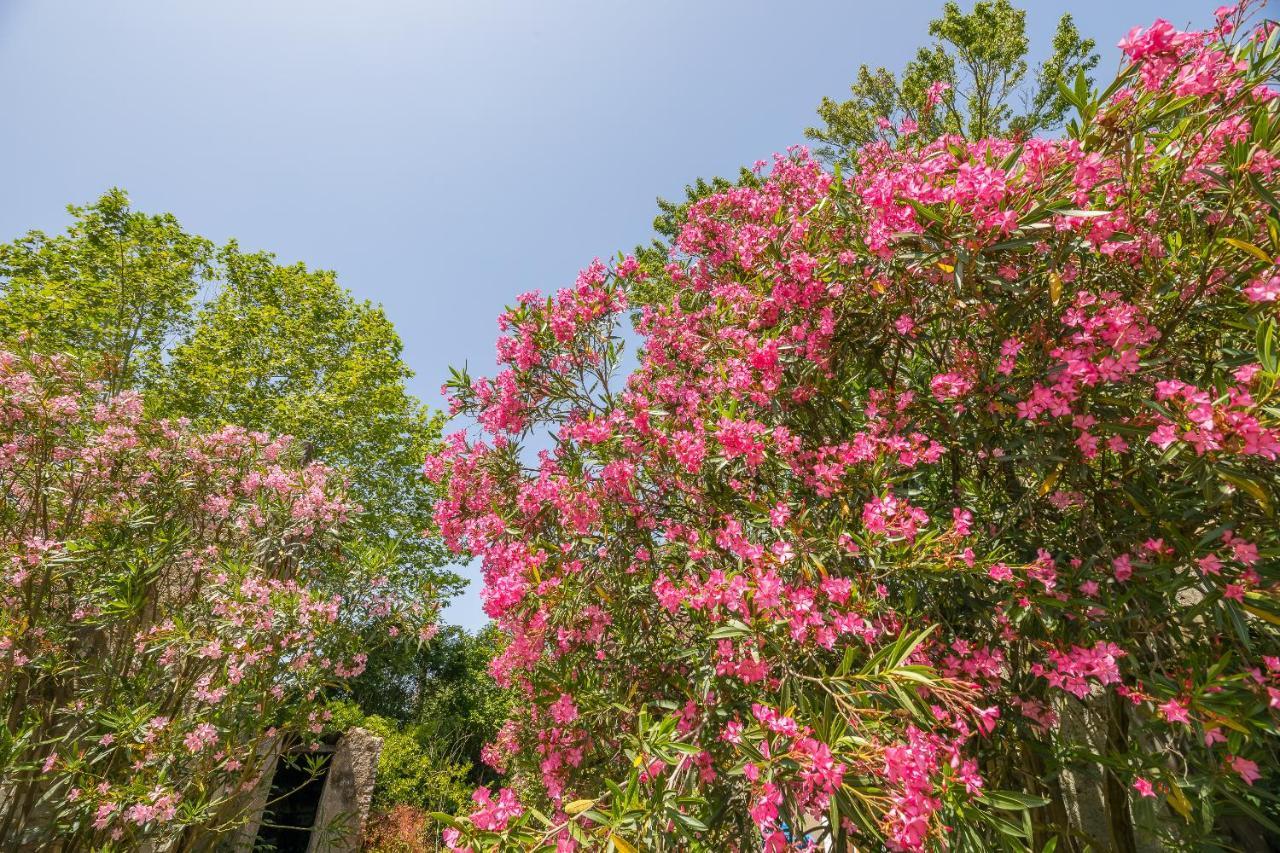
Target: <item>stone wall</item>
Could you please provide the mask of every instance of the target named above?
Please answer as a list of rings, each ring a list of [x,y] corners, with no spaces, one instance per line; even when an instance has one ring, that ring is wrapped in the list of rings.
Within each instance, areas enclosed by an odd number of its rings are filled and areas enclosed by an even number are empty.
[[[343,735],[331,748],[331,755],[312,826],[306,853],[359,853],[364,826],[369,814],[376,777],[377,764],[383,740],[365,729],[353,728]],[[251,853],[259,837],[265,812],[270,808],[268,803],[275,770],[283,757],[274,751],[268,756],[267,769],[254,794],[252,815],[249,822],[236,833],[226,847],[235,853]]]

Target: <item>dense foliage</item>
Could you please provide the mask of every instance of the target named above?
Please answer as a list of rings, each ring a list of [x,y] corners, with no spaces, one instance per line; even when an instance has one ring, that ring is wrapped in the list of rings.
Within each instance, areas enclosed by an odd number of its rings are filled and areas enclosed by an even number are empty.
[[[333,273],[296,264],[284,265],[267,253],[243,253],[233,242],[218,253],[219,290],[196,312],[191,331],[175,344],[163,375],[150,394],[157,410],[167,415],[182,415],[208,425],[230,423],[297,437],[314,457],[342,469],[349,478],[352,494],[364,510],[356,520],[366,536],[396,543],[398,583],[427,585],[430,594],[456,589],[458,577],[439,568],[444,558],[438,541],[420,535],[429,517],[432,494],[417,477],[423,455],[438,445],[441,422],[405,389],[412,372],[403,362],[401,338],[381,308],[356,300],[339,285]]]
[[[143,424],[189,419],[183,434],[236,434],[292,436],[286,456],[300,468],[323,462],[351,509],[342,519],[342,537],[361,570],[341,561],[319,571],[324,590],[357,601],[369,595],[373,566],[386,594],[399,601],[433,602],[457,589],[458,577],[442,567],[445,556],[437,540],[422,536],[433,495],[418,473],[422,456],[438,444],[440,421],[405,390],[411,373],[403,362],[400,338],[380,308],[352,298],[329,272],[282,264],[269,254],[244,252],[234,241],[221,248],[184,230],[172,215],[153,216],[132,209],[124,193],[114,189],[87,207],[71,207],[72,222],[64,234],[33,232],[0,247],[0,346],[53,356],[72,373],[93,375],[101,381],[89,395],[104,400],[126,391]],[[411,680],[433,653],[413,630],[389,638],[382,617],[362,619],[357,607],[342,632],[327,639],[361,651],[365,662],[382,682]],[[260,714],[233,703],[221,706],[219,725],[265,729]],[[183,766],[184,783],[212,791],[221,783],[217,764]],[[428,770],[474,784],[485,779],[472,765],[441,757]],[[102,563],[82,567],[85,584],[107,584],[115,567]],[[230,801],[210,827],[230,824],[239,804]],[[423,706],[416,724],[445,724],[430,715],[449,710]],[[348,690],[347,679],[329,679],[322,687],[330,695]],[[383,711],[383,703],[345,722]],[[432,807],[451,808],[453,801],[436,798]],[[175,727],[192,721],[174,711]],[[138,541],[148,547],[150,533],[143,530]],[[53,796],[52,789],[32,789],[36,795]],[[426,696],[440,685],[424,685]]]
[[[370,834],[371,849],[390,851],[402,844],[415,851],[438,839],[441,828],[429,815],[434,812],[454,813],[465,808],[476,785],[494,782],[498,775],[482,762],[482,748],[495,737],[510,710],[510,693],[497,686],[487,672],[488,662],[500,651],[498,630],[492,625],[475,632],[448,625],[424,644],[405,634],[383,643],[381,654],[371,655],[364,672],[349,683],[351,700],[335,703],[330,724],[340,731],[357,724],[384,738],[373,801],[374,818]]]
[[[459,577],[447,568],[439,540],[422,535],[434,495],[420,477],[421,458],[438,445],[441,422],[405,389],[412,373],[403,361],[401,339],[381,308],[353,298],[331,272],[280,262],[268,252],[246,252],[233,241],[222,247],[186,231],[172,215],[149,215],[132,208],[124,192],[113,189],[89,206],[69,208],[73,219],[64,234],[33,232],[0,247],[0,346],[74,357],[81,370],[101,378],[101,393],[136,392],[147,421],[190,419],[190,433],[216,433],[227,427],[293,437],[289,454],[298,466],[322,461],[343,485],[344,500],[360,509],[343,520],[344,537],[360,537],[362,553],[379,561],[381,577],[398,599],[434,602],[458,590]],[[429,697],[471,683],[480,666],[417,685],[413,723],[387,710],[439,658],[440,643],[423,643],[414,631],[389,638],[381,620],[372,619],[345,641],[364,649],[367,672],[349,682],[327,685],[329,694],[351,691],[369,707],[343,717],[342,726],[357,724],[368,715],[388,714],[414,733],[396,732],[397,743],[419,745],[428,726],[453,726],[455,709]],[[454,808],[457,791],[488,778],[477,767],[480,744],[468,744],[464,758],[435,740],[412,751],[414,773],[423,778],[452,780],[408,798],[408,803],[428,799],[432,808]],[[358,597],[368,594],[365,575],[345,568],[326,577],[331,592]],[[408,776],[388,772],[376,806],[399,803]],[[474,738],[484,739],[494,726],[477,726]],[[214,786],[217,778],[208,776],[190,783]]]
[[[499,376],[450,382],[456,411],[476,419],[425,466],[444,492],[435,517],[451,549],[483,558],[485,609],[509,635],[492,671],[522,696],[488,757],[511,774],[511,788],[476,791],[474,810],[448,833],[454,848],[780,850],[815,842],[901,849],[1011,849],[1264,848],[1280,836],[1275,772],[1280,688],[1277,353],[1280,127],[1275,86],[1280,36],[1274,24],[1245,25],[1247,9],[1223,8],[1213,31],[1183,33],[1161,20],[1121,42],[1130,62],[1100,95],[1083,78],[1057,91],[1076,111],[1064,140],[916,135],[947,89],[931,85],[918,118],[858,150],[847,173],[828,171],[796,149],[750,185],[728,187],[689,206],[669,264],[654,272],[630,258],[592,266],[552,298],[527,293],[501,317]],[[636,369],[618,376],[627,317],[641,342]]]
[[[440,423],[404,386],[412,374],[403,361],[401,339],[381,308],[353,298],[328,271],[281,263],[268,252],[244,252],[234,241],[222,247],[187,232],[172,215],[154,216],[132,209],[124,192],[113,189],[90,206],[69,208],[74,220],[63,235],[35,231],[0,247],[0,345],[12,347],[20,335],[42,352],[72,354],[84,363],[96,363],[109,390],[133,389],[141,393],[150,416],[191,419],[200,429],[215,430],[227,424],[296,438],[306,456],[341,470],[363,512],[354,520],[367,538],[398,549],[395,581],[429,595],[455,591],[460,579],[441,568],[445,556],[436,540],[420,536],[434,496],[417,475],[421,458],[439,442]]]
[[[323,692],[364,669],[369,630],[415,634],[432,626],[427,604],[398,597],[386,577],[393,555],[353,539],[350,519],[358,509],[330,468],[304,459],[292,441],[234,427],[201,434],[182,421],[148,419],[136,392],[113,392],[72,359],[31,353],[0,352],[0,546],[4,574],[0,608],[0,792],[0,845],[6,849],[137,850],[143,841],[206,850],[243,819],[251,791],[271,751],[305,744],[324,728]]]

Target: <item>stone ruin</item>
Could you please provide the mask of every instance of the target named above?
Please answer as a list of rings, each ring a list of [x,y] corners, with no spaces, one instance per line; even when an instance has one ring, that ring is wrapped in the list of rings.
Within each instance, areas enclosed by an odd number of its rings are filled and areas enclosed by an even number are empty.
[[[231,849],[239,853],[270,849],[278,853],[356,853],[360,850],[363,830],[370,809],[382,739],[361,728],[354,728],[331,742],[322,743],[319,749],[280,754],[275,751],[269,758],[262,782],[254,794],[250,821],[236,833]]]

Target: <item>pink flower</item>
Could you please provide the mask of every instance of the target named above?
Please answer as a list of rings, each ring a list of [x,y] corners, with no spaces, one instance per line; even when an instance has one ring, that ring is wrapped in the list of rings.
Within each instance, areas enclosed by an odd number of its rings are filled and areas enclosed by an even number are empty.
[[[1238,382],[1244,385],[1250,384],[1256,376],[1262,370],[1262,366],[1257,363],[1250,363],[1237,368],[1232,374],[1234,379]]]
[[[935,375],[931,381],[930,386],[933,396],[940,402],[958,399],[966,395],[973,386],[972,380],[957,373],[947,373]]]
[[[1221,562],[1217,556],[1213,554],[1208,554],[1198,559],[1197,563],[1202,573],[1209,575],[1216,575],[1221,573]]]
[[[1241,539],[1237,537],[1233,537],[1230,541],[1234,558],[1246,566],[1251,566],[1257,563],[1259,558],[1259,552],[1256,544]]]
[[[184,737],[184,744],[189,751],[193,753],[201,752],[207,747],[217,742],[218,738],[218,732],[216,727],[210,723],[200,723]]]
[[[1257,303],[1267,303],[1276,302],[1280,297],[1280,275],[1272,275],[1264,279],[1255,279],[1245,286],[1242,292],[1249,301]]]
[[[1127,54],[1132,61],[1139,61],[1149,56],[1163,54],[1174,48],[1181,34],[1167,20],[1157,19],[1150,28],[1135,27],[1118,43],[1118,47]]]
[[[1173,424],[1169,423],[1162,423],[1151,434],[1148,438],[1149,441],[1163,451],[1176,442],[1178,439],[1177,431]]]
[[[933,81],[926,90],[926,105],[929,107],[934,107],[941,101],[943,93],[951,88],[950,84],[944,81]]]
[[[470,815],[470,819],[474,826],[482,831],[501,832],[505,830],[511,820],[520,817],[524,812],[513,790],[506,788],[501,789],[496,800],[492,800],[490,791],[482,786],[473,792],[472,799],[478,806],[477,810]]]
[[[1094,679],[1099,685],[1118,684],[1121,680],[1117,661],[1127,654],[1115,644],[1099,641],[1092,647],[1072,646],[1067,652],[1055,651],[1050,652],[1048,658],[1053,669],[1046,669],[1037,665],[1032,670],[1044,676],[1051,685],[1067,691],[1081,699],[1090,694],[1091,687],[1088,679]]]
[[[1248,784],[1252,786],[1255,782],[1261,778],[1258,766],[1255,762],[1239,756],[1230,756],[1227,760],[1232,769]]]
[[[1132,785],[1142,797],[1153,798],[1156,796],[1152,783],[1148,780],[1142,777],[1137,777]]]
[[[571,696],[565,692],[548,709],[553,720],[559,725],[566,725],[575,721],[578,717],[579,712]]]
[[[757,826],[763,828],[772,826],[779,816],[778,808],[783,799],[782,793],[774,783],[766,782],[757,793],[749,811],[750,815]]]
[[[1000,716],[1000,709],[996,706],[983,709],[977,709],[976,721],[979,728],[984,734],[989,734],[993,731]]]
[[[97,809],[93,826],[96,830],[101,830],[107,827],[111,822],[111,816],[119,809],[119,805],[115,803],[101,803]]]
[[[1174,699],[1170,699],[1159,707],[1166,721],[1171,723],[1176,722],[1186,724],[1190,723],[1187,707],[1183,704]]]

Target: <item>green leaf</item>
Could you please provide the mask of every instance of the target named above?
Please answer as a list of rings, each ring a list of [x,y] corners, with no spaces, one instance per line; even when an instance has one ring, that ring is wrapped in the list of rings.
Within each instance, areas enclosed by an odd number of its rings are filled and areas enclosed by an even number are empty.
[[[1246,472],[1226,470],[1220,466],[1215,466],[1215,471],[1221,479],[1249,495],[1261,506],[1268,517],[1274,516],[1274,509],[1271,499],[1264,481],[1255,478]]]
[[[441,812],[431,812],[430,814],[433,820],[446,826],[458,829],[462,829],[466,826],[461,819],[449,814]]]
[[[1280,202],[1272,192],[1265,186],[1261,182],[1252,172],[1246,173],[1247,179],[1254,190],[1272,209],[1280,213]]]
[[[707,634],[709,640],[730,639],[745,636],[753,633],[752,629],[742,621],[735,619],[730,619],[726,624]]]
[[[1046,806],[1051,801],[1046,798],[1015,791],[986,791],[978,799],[982,802],[999,809],[1019,811]]]
[[[1259,324],[1256,337],[1259,362],[1268,373],[1275,374],[1280,372],[1280,362],[1275,349],[1275,337],[1276,323],[1274,319],[1268,318]]]

